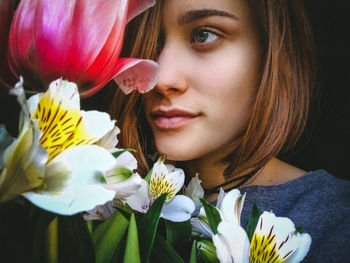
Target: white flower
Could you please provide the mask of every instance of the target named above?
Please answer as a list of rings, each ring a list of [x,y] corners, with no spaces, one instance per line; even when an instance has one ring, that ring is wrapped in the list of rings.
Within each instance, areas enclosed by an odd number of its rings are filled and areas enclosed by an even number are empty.
[[[220,189],[219,195],[217,201],[216,207],[220,215],[222,220],[235,222],[236,224],[240,224],[240,217],[244,202],[245,194],[241,195],[240,191],[236,189],[231,190],[226,194],[223,189]],[[200,210],[198,217],[191,219],[192,229],[197,232],[203,237],[211,238],[214,234],[209,225],[203,206]]]
[[[290,219],[283,217],[276,217],[272,212],[264,212],[260,217],[250,244],[246,233],[242,227],[233,221],[221,221],[218,227],[218,233],[212,238],[217,250],[217,256],[222,263],[261,262],[275,262],[296,263],[302,261],[309,250],[311,243],[311,238],[309,234],[305,233],[301,234],[296,232],[294,224]]]
[[[51,83],[47,92],[35,95],[26,101],[23,88],[23,79],[10,91],[16,95],[21,106],[20,132],[18,137],[6,150],[4,154],[4,168],[1,173],[0,180],[0,200],[5,201],[22,194],[34,204],[44,209],[60,214],[69,215],[92,208],[99,204],[103,204],[114,197],[117,184],[126,179],[125,174],[120,173],[121,167],[128,168],[123,164],[119,164],[117,159],[110,153],[111,148],[115,147],[116,139],[111,138],[119,132],[115,125],[115,121],[111,120],[108,114],[96,111],[80,111],[80,101],[77,86],[73,83],[59,79]],[[108,147],[108,149],[95,145],[95,143]],[[132,172],[128,173],[131,177]]]
[[[193,216],[197,216],[199,213],[200,209],[202,206],[200,199],[204,197],[204,190],[201,185],[200,186],[201,181],[198,177],[198,174],[196,174],[196,176],[192,178],[188,185],[185,189],[185,195],[192,199],[195,205],[195,210],[192,215]]]
[[[171,221],[178,222],[189,220],[195,207],[193,201],[189,198],[183,195],[175,195],[183,186],[185,176],[183,170],[170,165],[165,165],[162,160],[156,162],[153,167],[152,173],[150,179],[150,184],[146,180],[142,180],[141,186],[135,194],[126,198],[126,203],[133,209],[142,213],[146,213],[154,200],[162,194],[167,193],[166,200],[161,213],[161,217]]]

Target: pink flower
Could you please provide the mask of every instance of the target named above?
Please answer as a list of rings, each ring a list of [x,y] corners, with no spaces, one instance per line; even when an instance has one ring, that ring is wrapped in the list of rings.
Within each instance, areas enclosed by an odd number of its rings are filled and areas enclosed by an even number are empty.
[[[67,0],[63,1],[51,0],[22,0],[15,13],[11,26],[9,38],[9,64],[13,72],[17,76],[21,75],[33,85],[37,85],[39,78],[45,86],[52,81],[61,77],[77,84],[82,96],[90,96],[97,92],[110,80],[114,79],[122,90],[126,93],[136,90],[143,92],[150,90],[155,85],[157,64],[153,61],[130,58],[119,58],[123,42],[123,36],[126,23],[134,17],[149,7],[155,4],[155,0]]]

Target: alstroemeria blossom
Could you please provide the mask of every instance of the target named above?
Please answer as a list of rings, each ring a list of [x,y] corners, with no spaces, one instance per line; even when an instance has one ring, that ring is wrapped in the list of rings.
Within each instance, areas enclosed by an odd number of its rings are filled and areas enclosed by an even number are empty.
[[[195,205],[195,209],[192,215],[193,216],[197,216],[199,213],[202,206],[200,199],[204,197],[204,190],[202,186],[201,185],[201,181],[198,177],[198,173],[196,176],[192,178],[188,185],[185,189],[185,195],[192,199]]]
[[[274,262],[297,263],[303,260],[309,250],[311,243],[311,238],[309,234],[305,233],[302,234],[297,232],[293,223],[290,219],[283,217],[276,217],[272,212],[264,212],[260,217],[250,244],[246,233],[240,225],[232,221],[221,221],[218,227],[218,233],[212,238],[217,250],[217,256],[221,263],[237,263]]]
[[[132,170],[136,168],[136,160],[125,153],[116,158],[111,153],[112,149],[106,149],[93,143],[100,143],[112,148],[116,140],[110,139],[111,134],[116,134],[115,121],[111,120],[108,114],[95,111],[81,111],[77,85],[60,79],[51,83],[46,93],[34,95],[26,101],[23,88],[23,81],[19,82],[11,92],[17,95],[18,100],[22,107],[20,129],[20,133],[17,139],[4,151],[4,167],[1,173],[0,182],[0,198],[3,202],[21,194],[37,206],[55,213],[68,215],[91,209],[97,205],[102,204],[114,198],[119,184],[123,183],[132,177]],[[139,187],[141,178],[133,177],[134,191]]]
[[[102,88],[108,81],[114,79],[122,90],[126,93],[136,90],[145,92],[152,88],[157,81],[156,77],[157,63],[152,61],[133,58],[119,58],[122,47],[125,26],[131,19],[151,6],[155,4],[155,0],[67,0],[63,1],[47,0],[22,0],[17,8],[11,25],[9,37],[9,61],[10,67],[15,75],[22,75],[27,82],[38,89],[38,85],[46,87],[49,82],[61,77],[78,84],[82,97],[92,95]]]
[[[217,201],[216,207],[220,215],[222,220],[234,222],[236,224],[240,224],[240,217],[244,202],[245,194],[241,195],[240,191],[237,189],[232,190],[227,193],[221,188],[219,194]],[[209,238],[211,238],[214,234],[209,225],[203,206],[200,210],[198,217],[192,218],[191,222],[193,230],[197,232],[203,236]]]
[[[158,160],[153,167],[149,183],[145,180],[142,181],[141,186],[135,194],[126,198],[126,203],[133,209],[142,213],[146,213],[153,202],[157,198],[162,194],[167,193],[166,201],[162,209],[161,216],[162,217],[168,220],[176,222],[181,222],[190,219],[191,215],[195,208],[193,201],[189,198],[183,195],[176,195],[180,190],[184,183],[184,173],[182,169],[176,168],[172,165],[165,165],[162,160]]]

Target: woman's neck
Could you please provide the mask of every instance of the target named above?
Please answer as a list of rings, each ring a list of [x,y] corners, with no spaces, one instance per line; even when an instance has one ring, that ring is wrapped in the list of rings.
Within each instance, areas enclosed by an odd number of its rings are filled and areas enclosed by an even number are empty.
[[[276,158],[272,158],[270,161],[249,180],[243,186],[252,185],[270,185],[282,183],[286,182],[293,179],[297,178],[306,174],[305,171],[281,161]],[[201,158],[201,159],[189,161],[185,163],[185,169],[187,170],[187,174],[192,177],[198,174],[199,178],[202,182],[201,184],[204,189],[210,189],[222,184],[229,180],[224,177],[224,170],[228,166],[219,161],[221,159],[205,158]],[[239,181],[228,185],[223,188],[225,189],[230,188],[239,182]],[[210,199],[215,198],[215,195],[210,195]],[[237,176],[242,176],[240,175],[234,175]]]

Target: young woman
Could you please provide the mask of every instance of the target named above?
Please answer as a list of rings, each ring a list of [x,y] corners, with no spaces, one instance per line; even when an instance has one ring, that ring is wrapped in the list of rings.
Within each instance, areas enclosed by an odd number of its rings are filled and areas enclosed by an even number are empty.
[[[247,193],[242,215],[242,226],[246,225],[252,205],[256,203],[261,210],[274,211],[275,215],[289,217],[298,226],[302,226],[304,231],[311,234],[313,242],[305,262],[343,262],[350,257],[347,241],[350,237],[349,211],[350,183],[336,179],[323,170],[308,172],[281,161],[276,156],[293,148],[302,133],[310,112],[310,98],[315,92],[312,52],[312,37],[301,1],[287,0],[166,0],[160,2],[131,25],[126,36],[128,43],[124,52],[135,56],[157,60],[160,67],[159,80],[154,90],[144,95],[133,94],[127,98],[117,91],[111,110],[122,131],[119,138],[121,147],[132,147],[138,150],[140,172],[145,173],[155,153],[165,154],[167,159],[184,168],[189,178],[198,174],[208,200],[214,201],[221,186],[225,191],[235,187]]]

